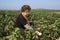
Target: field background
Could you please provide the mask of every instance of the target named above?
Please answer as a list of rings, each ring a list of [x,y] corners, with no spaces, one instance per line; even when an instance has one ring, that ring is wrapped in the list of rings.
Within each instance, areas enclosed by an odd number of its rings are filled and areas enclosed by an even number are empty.
[[[38,9],[33,9],[31,12],[29,17],[30,21],[31,21],[35,24],[30,26],[37,30],[43,33],[42,36],[38,37],[38,36],[34,34],[36,33],[29,31],[31,30],[27,31],[26,29],[27,35],[25,39],[28,40],[32,39],[31,38],[31,36],[35,36],[34,40],[55,40],[59,38],[60,36],[60,10],[53,10],[41,9],[42,10]],[[21,40],[23,39],[23,40],[24,40],[24,38],[23,36],[22,39],[21,39],[20,39],[21,36],[19,32],[21,32],[18,30],[21,30],[17,27],[13,27],[14,23],[15,22],[17,17],[18,17],[18,14],[19,16],[21,12],[19,11],[21,10],[0,10],[0,40]]]

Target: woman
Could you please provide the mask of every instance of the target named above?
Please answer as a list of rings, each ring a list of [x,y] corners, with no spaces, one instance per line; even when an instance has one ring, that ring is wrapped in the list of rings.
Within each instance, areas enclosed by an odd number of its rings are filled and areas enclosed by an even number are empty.
[[[24,30],[27,29],[33,31],[39,36],[41,33],[37,31],[34,31],[34,30],[30,25],[28,17],[31,10],[31,7],[28,5],[23,5],[21,9],[21,14],[18,16],[14,25],[15,27],[19,27],[20,29],[20,34],[24,36],[25,37],[26,36]],[[39,35],[39,33],[40,33],[40,34]]]

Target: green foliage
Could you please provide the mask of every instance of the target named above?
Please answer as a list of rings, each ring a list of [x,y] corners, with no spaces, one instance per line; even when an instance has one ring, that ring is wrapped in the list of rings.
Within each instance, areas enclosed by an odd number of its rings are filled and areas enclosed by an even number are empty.
[[[31,40],[32,37],[35,37],[32,39],[37,40],[55,40],[59,37],[60,33],[60,14],[57,14],[53,13],[53,10],[52,12],[48,10],[47,11],[43,10],[33,10],[32,9],[31,14],[29,17],[30,21],[31,21],[35,24],[33,25],[31,25],[34,29],[39,31],[43,33],[42,36],[37,36],[33,31],[32,33],[29,29],[29,31],[25,30],[26,32],[26,38],[25,39],[27,40]],[[20,40],[21,35],[20,34],[20,29],[16,27],[13,27],[14,23],[15,22],[17,17],[20,13],[20,11],[0,11],[0,39],[3,40],[10,40],[8,39],[13,40]],[[24,37],[22,38],[24,39]]]

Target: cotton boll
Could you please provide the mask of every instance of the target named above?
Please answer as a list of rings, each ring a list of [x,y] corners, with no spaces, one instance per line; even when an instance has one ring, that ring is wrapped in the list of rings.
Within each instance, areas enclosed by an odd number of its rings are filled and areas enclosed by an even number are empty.
[[[42,33],[38,31],[36,31],[37,35],[40,36],[42,35]]]
[[[42,34],[43,33],[39,32],[38,35],[41,36]]]

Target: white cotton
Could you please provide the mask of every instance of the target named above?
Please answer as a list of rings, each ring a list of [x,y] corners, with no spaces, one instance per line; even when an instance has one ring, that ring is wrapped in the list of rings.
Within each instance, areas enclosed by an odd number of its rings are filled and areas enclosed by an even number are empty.
[[[35,32],[40,36],[42,35],[42,33],[38,31]]]
[[[38,35],[41,36],[42,34],[43,33],[39,32]]]

